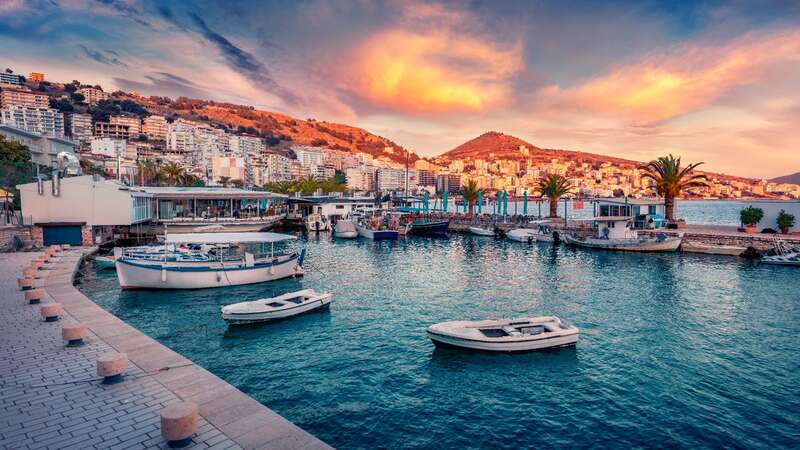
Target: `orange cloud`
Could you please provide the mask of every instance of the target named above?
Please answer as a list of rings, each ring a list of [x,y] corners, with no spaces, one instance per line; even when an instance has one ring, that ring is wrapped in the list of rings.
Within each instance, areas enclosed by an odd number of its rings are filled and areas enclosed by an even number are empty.
[[[553,87],[541,92],[542,98],[551,100],[555,105],[566,104],[585,109],[607,112],[627,118],[635,123],[650,124],[675,117],[707,106],[734,87],[756,82],[770,64],[791,60],[800,60],[800,30],[792,30],[766,36],[749,36],[724,47],[683,47],[667,55],[652,57],[631,65],[620,67],[608,74],[592,80],[573,89],[565,90]]]

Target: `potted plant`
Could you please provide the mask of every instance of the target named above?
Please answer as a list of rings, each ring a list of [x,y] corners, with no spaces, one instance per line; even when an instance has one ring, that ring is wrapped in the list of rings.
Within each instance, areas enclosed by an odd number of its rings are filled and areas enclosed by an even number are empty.
[[[756,225],[763,217],[764,213],[762,209],[751,206],[748,207],[740,211],[740,220],[744,228],[740,230],[749,233],[756,233]]]
[[[779,228],[783,234],[788,234],[790,228],[794,227],[795,221],[795,216],[791,214],[787,213],[782,209],[779,213],[776,221]]]

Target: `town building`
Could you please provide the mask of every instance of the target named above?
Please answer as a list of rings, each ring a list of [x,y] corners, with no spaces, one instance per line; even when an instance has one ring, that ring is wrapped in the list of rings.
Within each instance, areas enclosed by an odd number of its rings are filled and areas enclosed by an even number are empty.
[[[142,131],[149,139],[164,141],[167,139],[167,132],[168,132],[166,119],[163,116],[154,115],[144,118],[142,124]]]
[[[451,194],[461,192],[461,174],[438,174],[436,177],[436,193],[441,194],[447,192]]]
[[[415,191],[418,186],[418,175],[416,170],[410,170],[394,168],[380,168],[377,170],[376,183],[376,189],[383,192],[392,191],[403,191],[407,190],[411,192]]]
[[[115,123],[95,122],[94,127],[94,136],[102,138],[109,138],[126,140],[131,138],[130,126]]]
[[[4,88],[0,93],[0,106],[4,107],[9,106],[21,106],[39,108],[49,108],[49,99],[47,95],[24,89]]]
[[[32,161],[45,166],[52,167],[57,166],[57,155],[62,152],[68,152],[75,153],[75,142],[63,138],[44,135],[37,133],[31,132],[11,126],[0,124],[0,132],[6,139],[17,142],[28,147],[31,154]]]
[[[21,86],[25,80],[23,76],[19,74],[9,73],[5,71],[1,71],[0,74],[0,84],[4,84],[12,86]]]
[[[112,124],[128,126],[128,132],[131,137],[138,137],[138,135],[142,133],[142,122],[139,117],[121,116],[111,116],[109,119],[109,123]]]
[[[26,106],[12,105],[10,106],[5,106],[0,109],[0,121],[5,125],[24,130],[29,132],[57,138],[64,138],[64,115],[55,109]]]
[[[76,92],[84,96],[84,102],[91,105],[110,98],[110,93],[105,92],[101,89],[98,89],[94,87],[82,87]]]
[[[45,81],[45,77],[44,73],[36,72],[30,72],[28,76],[27,81],[28,81],[32,83],[40,83],[44,81]]]
[[[77,141],[82,144],[90,141],[93,135],[92,116],[88,114],[72,113],[67,116],[68,125],[66,129],[69,131],[69,135],[72,139]]]
[[[96,138],[91,140],[91,153],[95,155],[100,155],[115,158],[125,156],[127,146],[124,140],[108,138]]]
[[[228,157],[214,156],[212,158],[211,171],[211,183],[215,185],[220,184],[220,177],[226,177],[231,180],[239,180],[244,183],[246,180],[246,170],[245,159],[240,157]]]
[[[352,191],[357,191],[370,192],[375,191],[376,181],[376,170],[373,166],[362,165],[358,167],[350,168],[345,169],[345,176],[348,189]]]

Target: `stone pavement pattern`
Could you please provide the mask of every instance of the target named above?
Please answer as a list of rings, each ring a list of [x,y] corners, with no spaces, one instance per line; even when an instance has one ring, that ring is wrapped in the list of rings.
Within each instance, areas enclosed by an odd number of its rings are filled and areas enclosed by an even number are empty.
[[[44,304],[57,301],[64,305],[64,313],[59,321],[50,323],[42,321],[38,305],[27,305],[16,283],[23,267],[40,253],[0,254],[0,449],[128,449],[169,448],[161,435],[159,414],[165,404],[178,400],[192,401],[200,406],[198,429],[188,449],[234,449],[238,448],[303,449],[331,448],[243,393],[185,358],[139,332],[92,302],[72,286],[72,279],[86,248],[66,251],[44,270],[36,284],[45,288]],[[106,386],[97,375],[95,363],[97,356],[112,351],[126,352],[130,358],[124,382]],[[61,324],[82,322],[90,327],[83,347],[65,347],[61,334]]]

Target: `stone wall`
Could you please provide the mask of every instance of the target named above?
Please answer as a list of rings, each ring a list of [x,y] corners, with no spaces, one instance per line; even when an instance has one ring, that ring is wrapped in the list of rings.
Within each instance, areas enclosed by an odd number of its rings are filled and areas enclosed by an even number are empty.
[[[22,240],[25,247],[30,247],[32,243],[31,231],[30,227],[2,227],[0,230],[0,249],[10,249],[13,240],[15,236],[19,237]]]

